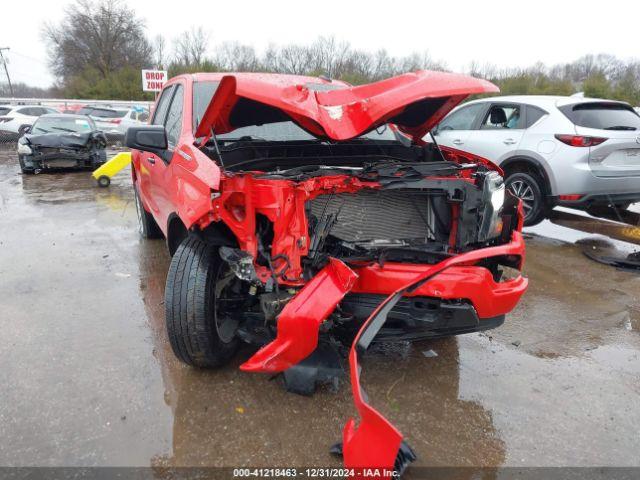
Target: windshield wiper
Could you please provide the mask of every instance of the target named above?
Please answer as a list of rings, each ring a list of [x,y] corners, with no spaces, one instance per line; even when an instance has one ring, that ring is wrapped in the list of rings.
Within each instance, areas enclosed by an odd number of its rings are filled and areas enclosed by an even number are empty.
[[[266,175],[291,176],[301,175],[323,171],[326,172],[342,172],[346,171],[350,172],[363,171],[362,167],[341,166],[319,165],[303,165],[284,169],[277,168],[274,170],[266,172]]]
[[[221,143],[230,143],[246,141],[267,141],[266,139],[261,137],[249,135],[244,135],[244,136],[233,138],[225,138],[217,137],[218,142]]]
[[[72,133],[76,133],[75,130],[71,129],[69,129],[61,127],[52,127],[52,129],[68,132]]]
[[[637,128],[632,126],[610,126],[612,127],[607,127],[603,129],[606,130],[618,130],[629,131],[633,131],[637,130]]]

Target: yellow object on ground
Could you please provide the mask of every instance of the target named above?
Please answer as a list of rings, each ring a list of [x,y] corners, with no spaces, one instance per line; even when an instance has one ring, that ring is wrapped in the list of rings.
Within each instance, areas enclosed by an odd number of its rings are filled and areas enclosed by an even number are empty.
[[[111,178],[125,167],[131,163],[131,152],[120,152],[97,169],[91,174],[97,181],[99,186],[104,187],[109,186]]]

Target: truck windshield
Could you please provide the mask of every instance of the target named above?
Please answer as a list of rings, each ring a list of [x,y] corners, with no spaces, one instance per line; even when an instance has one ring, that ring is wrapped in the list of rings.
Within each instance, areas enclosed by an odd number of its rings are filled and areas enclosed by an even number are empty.
[[[221,140],[234,138],[252,138],[269,141],[289,141],[312,140],[316,138],[291,121],[286,121],[259,125],[241,127],[231,132],[216,136]],[[215,81],[194,82],[193,91],[193,123],[195,131],[218,86],[219,82]],[[398,140],[392,130],[384,126],[375,130],[373,130],[360,137],[376,140]],[[316,84],[306,84],[310,89],[325,90],[343,88],[337,85]]]

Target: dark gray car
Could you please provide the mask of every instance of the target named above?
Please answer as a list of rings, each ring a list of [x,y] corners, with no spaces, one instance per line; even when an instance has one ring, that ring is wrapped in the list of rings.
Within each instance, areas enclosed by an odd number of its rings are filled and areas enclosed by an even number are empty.
[[[23,173],[37,173],[44,169],[78,168],[95,169],[106,162],[106,150],[107,140],[103,132],[99,131],[92,119],[84,115],[60,114],[48,114],[40,117],[18,142],[18,154],[21,169]]]

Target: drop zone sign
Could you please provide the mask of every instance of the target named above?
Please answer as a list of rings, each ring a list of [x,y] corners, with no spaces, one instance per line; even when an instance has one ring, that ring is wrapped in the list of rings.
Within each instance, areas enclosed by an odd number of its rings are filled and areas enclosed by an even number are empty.
[[[159,92],[163,89],[164,84],[167,80],[167,71],[157,70],[142,70],[142,83],[143,91]]]

